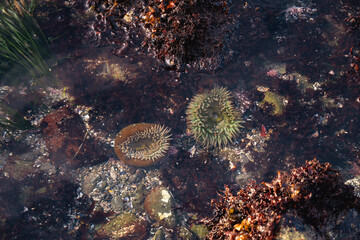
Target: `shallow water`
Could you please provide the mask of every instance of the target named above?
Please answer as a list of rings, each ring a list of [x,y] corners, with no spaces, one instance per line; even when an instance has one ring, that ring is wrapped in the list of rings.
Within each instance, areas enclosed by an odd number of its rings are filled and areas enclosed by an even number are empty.
[[[50,76],[35,78],[15,64],[1,77],[0,100],[32,123],[33,128],[25,130],[8,129],[2,131],[0,142],[0,200],[4,203],[0,208],[0,229],[4,239],[95,239],[110,235],[100,227],[108,220],[125,213],[132,213],[138,219],[128,224],[137,226],[139,234],[134,238],[125,235],[124,239],[152,239],[161,229],[168,239],[180,239],[186,231],[190,233],[191,226],[200,225],[196,220],[212,215],[210,203],[227,184],[237,190],[253,180],[258,183],[272,179],[278,171],[287,171],[315,158],[321,162],[328,162],[343,175],[345,181],[360,175],[359,145],[360,141],[360,94],[358,64],[359,29],[351,30],[351,24],[345,20],[349,15],[356,15],[360,7],[356,1],[340,1],[332,4],[327,1],[279,1],[232,2],[228,4],[231,22],[215,31],[224,31],[224,49],[208,58],[201,55],[177,69],[166,60],[157,57],[156,48],[142,46],[146,34],[131,20],[122,22],[113,35],[108,32],[99,33],[94,23],[97,14],[88,10],[84,1],[63,1],[41,2],[33,13],[49,42],[54,57],[45,61],[51,68]],[[211,90],[216,86],[225,87],[231,92],[234,105],[244,121],[243,126],[234,141],[223,149],[205,148],[193,139],[186,120],[186,109],[193,95]],[[161,124],[171,129],[172,139],[166,157],[156,164],[145,168],[132,167],[120,162],[114,151],[114,139],[120,130],[131,124],[141,122]],[[158,191],[160,185],[171,200],[169,208],[175,219],[154,219],[146,208],[145,200],[149,193]],[[137,1],[130,1],[123,9],[130,11]],[[11,112],[2,110],[0,116],[11,117]]]

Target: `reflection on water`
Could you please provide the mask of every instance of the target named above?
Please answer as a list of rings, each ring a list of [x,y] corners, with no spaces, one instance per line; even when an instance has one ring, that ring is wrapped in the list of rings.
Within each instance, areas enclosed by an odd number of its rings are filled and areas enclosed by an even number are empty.
[[[250,193],[254,190],[246,185],[251,181],[268,183],[253,188],[263,192],[258,199],[272,199],[274,206],[281,207],[282,211],[268,217],[273,223],[266,231],[266,239],[271,239],[279,232],[309,238],[355,239],[359,231],[358,206],[351,189],[342,184],[347,179],[358,191],[360,170],[359,147],[360,138],[359,41],[360,6],[356,1],[348,0],[330,3],[324,0],[312,1],[164,1],[121,1],[99,0],[75,1],[12,0],[1,3],[0,27],[0,201],[0,239],[204,239],[210,229],[209,239],[230,239],[260,236],[251,212],[261,212],[264,217],[268,214]],[[162,152],[167,154],[159,161],[142,168],[128,165],[116,156],[114,148],[116,135],[126,126],[142,122],[158,124],[171,128],[171,143]],[[325,190],[307,194],[322,178],[334,184],[329,187],[341,189],[347,197],[346,205],[335,211],[326,208],[327,218],[316,217],[316,224],[300,213],[299,209],[278,197],[302,202],[303,209],[320,209],[319,201],[324,205],[338,206],[335,197]],[[200,144],[202,138],[217,139],[230,131],[218,112],[231,119],[234,110],[242,115],[243,127],[222,144]],[[220,199],[218,194],[227,185],[234,196],[239,189],[244,188],[241,196],[252,198],[253,210],[244,215],[242,205],[230,194],[217,203],[214,221],[211,199]],[[220,87],[228,88],[230,97],[209,116],[203,110],[216,100],[198,97]],[[332,163],[332,170],[327,171],[329,165],[307,165],[300,171],[298,167],[315,158],[321,163]],[[191,123],[187,115],[190,101],[196,96],[198,104],[193,104]],[[232,219],[230,225],[215,225],[221,217]],[[152,148],[161,147],[160,137],[153,137],[151,143]],[[289,172],[295,168],[293,176],[277,174],[278,170]],[[286,230],[292,227],[291,221],[299,224],[298,230]],[[149,155],[157,152],[142,146]],[[313,185],[304,182],[300,179],[312,179]],[[333,168],[340,172],[343,178],[333,173]],[[299,172],[306,172],[307,177],[302,178]],[[195,134],[193,125],[199,129]]]

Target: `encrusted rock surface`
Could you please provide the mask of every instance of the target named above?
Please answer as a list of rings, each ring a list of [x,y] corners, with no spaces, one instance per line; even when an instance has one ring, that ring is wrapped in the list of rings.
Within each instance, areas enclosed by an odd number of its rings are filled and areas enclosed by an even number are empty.
[[[63,166],[68,165],[72,167],[78,167],[84,165],[92,165],[98,163],[107,159],[102,153],[101,149],[94,141],[87,139],[86,127],[80,116],[67,107],[62,107],[54,111],[47,115],[41,122],[41,129],[51,158],[54,163],[59,166]]]
[[[174,227],[176,223],[176,215],[173,210],[174,206],[174,200],[171,192],[167,188],[163,187],[157,187],[153,189],[147,196],[144,203],[145,208],[150,217],[155,220],[166,226],[170,227]]]
[[[148,233],[148,225],[146,221],[142,219],[137,217],[130,213],[126,212],[117,216],[113,219],[107,223],[102,226],[97,232],[97,236],[101,238],[107,238],[121,240],[140,240],[145,239]]]

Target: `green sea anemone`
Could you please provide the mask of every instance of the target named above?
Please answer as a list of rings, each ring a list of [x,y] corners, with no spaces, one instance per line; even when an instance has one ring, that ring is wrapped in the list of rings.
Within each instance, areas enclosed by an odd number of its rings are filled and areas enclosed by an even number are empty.
[[[217,87],[209,92],[195,95],[188,106],[186,113],[188,126],[196,141],[208,147],[212,146],[216,147],[220,147],[225,145],[232,141],[235,136],[239,133],[242,121],[240,114],[234,107],[230,93],[226,88],[221,87]]]
[[[151,165],[160,161],[165,155],[170,146],[169,142],[171,138],[170,129],[158,124],[140,123],[132,124],[122,129],[117,135],[115,141],[115,151],[120,160],[124,162],[129,165],[140,167],[143,167]]]

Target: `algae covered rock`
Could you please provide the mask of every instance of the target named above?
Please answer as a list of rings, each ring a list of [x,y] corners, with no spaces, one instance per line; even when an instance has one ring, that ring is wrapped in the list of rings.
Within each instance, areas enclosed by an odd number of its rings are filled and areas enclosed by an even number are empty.
[[[62,107],[56,110],[55,110],[42,119],[40,126],[42,131],[47,148],[49,152],[50,158],[55,165],[76,168],[83,166],[87,166],[94,165],[107,160],[102,149],[93,138],[87,139],[86,136],[87,129],[85,124],[79,114],[78,114],[68,107]]]
[[[202,240],[203,238],[204,240],[209,231],[208,230],[206,226],[204,225],[199,225],[193,224],[191,227],[191,232],[193,232],[198,238]]]
[[[280,223],[280,230],[276,240],[281,240],[302,239],[322,239],[313,226],[304,223],[302,219],[297,216],[295,212],[289,211],[283,218]]]
[[[106,238],[122,240],[140,240],[144,239],[148,234],[148,225],[146,221],[137,217],[130,213],[126,212],[119,215],[107,223],[102,226],[97,232],[97,237],[102,238]]]
[[[195,234],[190,231],[190,230],[183,226],[181,226],[178,231],[178,233],[179,239],[186,240],[194,240],[198,239],[195,235]]]
[[[145,200],[144,204],[146,211],[152,219],[167,227],[174,227],[176,223],[176,216],[174,210],[173,212],[174,206],[174,200],[171,193],[167,188],[163,187],[156,187],[150,191]]]
[[[261,107],[265,111],[268,107],[270,105],[272,109],[271,111],[271,115],[279,116],[282,115],[285,109],[284,97],[273,92],[269,91],[268,91],[264,93],[264,99],[259,103],[260,109]]]

